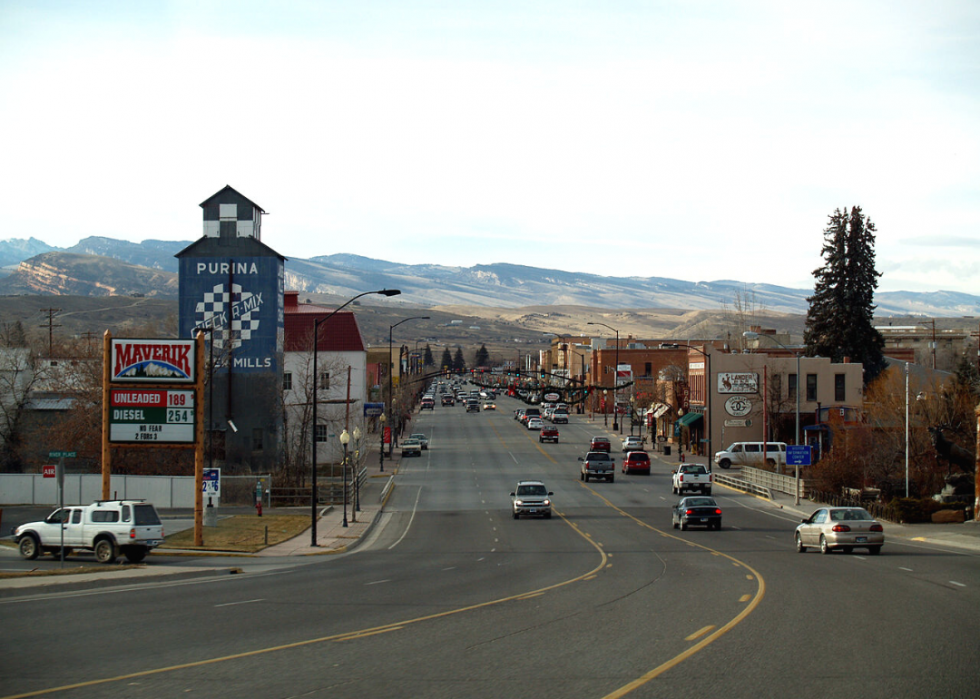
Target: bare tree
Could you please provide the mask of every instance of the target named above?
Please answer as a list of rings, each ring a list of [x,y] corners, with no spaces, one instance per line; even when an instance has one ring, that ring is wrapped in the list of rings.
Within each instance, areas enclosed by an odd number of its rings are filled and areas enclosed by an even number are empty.
[[[5,348],[0,351],[0,463],[6,472],[22,472],[25,464],[21,450],[24,443],[24,435],[22,429],[25,408],[33,391],[45,379],[45,367],[37,352],[28,347],[23,348]]]
[[[759,325],[764,317],[767,309],[764,303],[758,300],[754,291],[743,285],[741,289],[736,289],[733,294],[732,305],[723,304],[723,321],[731,349],[745,350],[746,342],[742,334],[755,325]]]

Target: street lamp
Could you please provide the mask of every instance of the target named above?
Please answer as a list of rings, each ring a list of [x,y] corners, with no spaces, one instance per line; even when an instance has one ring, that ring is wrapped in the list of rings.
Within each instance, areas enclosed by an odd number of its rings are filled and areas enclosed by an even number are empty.
[[[312,477],[311,498],[311,546],[317,547],[317,507],[318,503],[317,470],[317,411],[319,386],[318,365],[318,342],[320,325],[328,320],[344,308],[363,296],[374,294],[390,297],[401,294],[401,290],[393,289],[383,289],[360,293],[350,299],[323,318],[314,319],[313,348],[313,377],[312,400],[312,464],[311,473]]]
[[[796,389],[795,426],[795,444],[800,446],[800,401],[801,375],[801,353],[795,352],[771,335],[762,335],[753,331],[745,331],[742,336],[749,340],[756,340],[761,337],[765,337],[771,340],[788,351],[792,352],[796,358]],[[799,506],[800,472],[799,464],[796,464],[795,479],[795,504]],[[766,428],[764,424],[763,428],[764,432]]]
[[[608,406],[608,390],[603,388],[603,405],[604,423],[604,427],[608,427],[608,414],[607,410]]]
[[[342,473],[343,483],[344,505],[343,518],[342,527],[348,527],[347,511],[348,501],[347,473],[348,467],[348,444],[350,440],[350,435],[345,428],[339,438],[340,441],[343,446],[343,452]]]
[[[613,431],[619,430],[622,435],[621,424],[618,417],[618,404],[617,400],[618,382],[619,352],[619,331],[611,326],[600,322],[588,322],[587,325],[598,325],[608,328],[616,333],[616,348],[615,359],[614,382],[613,392],[614,402],[614,414]]]
[[[393,364],[391,360],[392,353],[393,331],[394,328],[408,321],[422,319],[430,319],[430,316],[417,316],[404,319],[396,323],[389,326],[389,343],[388,366],[388,398],[391,402],[393,407],[394,400],[393,393],[393,384],[392,380],[393,372]],[[389,442],[389,458],[392,454],[393,444],[394,440],[392,438]],[[391,428],[393,432],[395,428],[394,420],[392,420]]]
[[[380,430],[380,453],[379,457],[380,461],[380,472],[384,473],[384,437],[386,418],[385,414],[383,413],[379,416]]]
[[[356,513],[360,511],[359,502],[359,475],[357,470],[359,466],[360,450],[360,441],[362,434],[359,426],[355,426],[353,436],[355,441],[354,464],[354,499],[352,511],[353,517],[353,521],[356,522]]]

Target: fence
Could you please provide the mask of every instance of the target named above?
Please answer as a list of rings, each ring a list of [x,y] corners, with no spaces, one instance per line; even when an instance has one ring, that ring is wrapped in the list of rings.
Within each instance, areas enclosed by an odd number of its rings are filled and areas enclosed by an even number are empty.
[[[270,507],[290,507],[309,506],[312,496],[312,491],[310,487],[273,487],[269,496]],[[344,486],[343,481],[318,479],[317,496],[318,504],[342,504],[344,500]],[[355,487],[363,490],[367,476],[367,469],[361,469],[356,476],[356,482],[350,482],[347,486],[347,497],[349,503],[353,500]]]
[[[813,491],[808,494],[810,499],[814,502],[834,507],[862,507],[877,519],[883,519],[890,520],[891,518],[885,505],[879,502],[867,500],[868,499],[861,500],[819,491]]]
[[[748,492],[752,492],[772,500],[772,495],[768,488],[763,487],[742,479],[715,473],[714,478],[715,482]]]
[[[113,475],[110,479],[110,497],[117,499],[145,499],[164,509],[194,508],[194,478],[190,476],[149,476]],[[0,505],[34,505],[57,506],[59,501],[57,481],[53,478],[45,478],[40,474],[0,474]],[[102,474],[65,474],[63,496],[65,505],[86,505],[102,498]]]
[[[786,493],[793,495],[796,490],[796,481],[795,476],[782,475],[756,468],[742,466],[741,471],[741,477],[744,481],[778,492]],[[806,481],[802,479],[799,482],[799,497],[804,499],[806,491]]]

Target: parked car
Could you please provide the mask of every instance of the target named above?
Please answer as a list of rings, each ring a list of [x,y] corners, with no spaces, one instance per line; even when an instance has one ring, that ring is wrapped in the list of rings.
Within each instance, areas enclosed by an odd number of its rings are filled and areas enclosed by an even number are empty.
[[[648,454],[643,451],[630,451],[625,456],[623,460],[622,472],[625,474],[638,473],[644,473],[649,475],[651,471],[651,462]]]
[[[622,451],[627,452],[635,450],[643,450],[643,444],[642,440],[639,436],[629,435],[622,440]]]
[[[422,448],[421,444],[418,440],[409,438],[404,440],[401,445],[401,453],[402,457],[415,456],[421,457],[422,453]]]
[[[531,417],[526,422],[526,428],[529,430],[539,430],[544,427],[544,423],[542,419],[538,417]]]
[[[710,529],[720,530],[722,522],[722,511],[715,500],[710,497],[696,496],[683,498],[672,508],[672,524],[675,529],[687,530],[690,525],[703,525]]]
[[[765,459],[763,459],[763,442],[738,442],[732,444],[728,448],[718,452],[714,456],[714,462],[722,468],[727,469],[733,465],[740,466],[750,466],[757,467],[766,464],[773,466],[786,464],[786,444],[782,442],[771,442],[765,443]]]
[[[542,427],[542,428],[539,434],[539,442],[552,441],[550,442],[559,443],[559,431],[556,427],[550,426]]]
[[[598,436],[596,436],[591,439],[589,450],[593,452],[598,451],[611,452],[611,444],[609,438]]]
[[[517,519],[522,515],[533,515],[551,519],[552,511],[551,497],[554,493],[548,490],[542,481],[523,480],[518,482],[516,490],[511,493],[513,518]]]
[[[608,452],[600,451],[589,451],[585,457],[578,457],[582,464],[580,472],[580,479],[587,482],[592,478],[601,478],[613,483],[615,478],[615,462]]]
[[[866,548],[871,555],[878,555],[885,541],[883,526],[872,517],[863,507],[826,507],[817,510],[808,518],[802,520],[801,524],[797,526],[794,537],[798,553],[803,553],[810,547],[818,547],[824,555],[837,548],[849,554],[854,548]]]
[[[92,550],[98,562],[105,564],[113,563],[121,553],[131,563],[141,562],[151,550],[163,542],[164,534],[162,523],[154,506],[142,500],[95,501],[92,505],[67,507],[56,510],[42,521],[26,523],[17,527],[13,534],[22,557],[31,561],[46,552],[60,557],[63,544],[65,556],[77,549]]]
[[[418,433],[414,433],[410,435],[409,439],[414,439],[419,441],[422,450],[427,450],[429,442],[428,438],[424,434]]]

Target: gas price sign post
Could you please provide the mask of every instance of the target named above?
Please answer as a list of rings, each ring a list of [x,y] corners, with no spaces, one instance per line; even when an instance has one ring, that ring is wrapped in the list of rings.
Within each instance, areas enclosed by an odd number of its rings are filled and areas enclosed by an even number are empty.
[[[112,448],[193,448],[195,469],[195,545],[203,546],[204,430],[203,410],[204,362],[204,332],[197,331],[195,339],[182,340],[132,338],[115,340],[108,330],[104,337],[103,401],[102,406],[102,499],[109,500]]]

